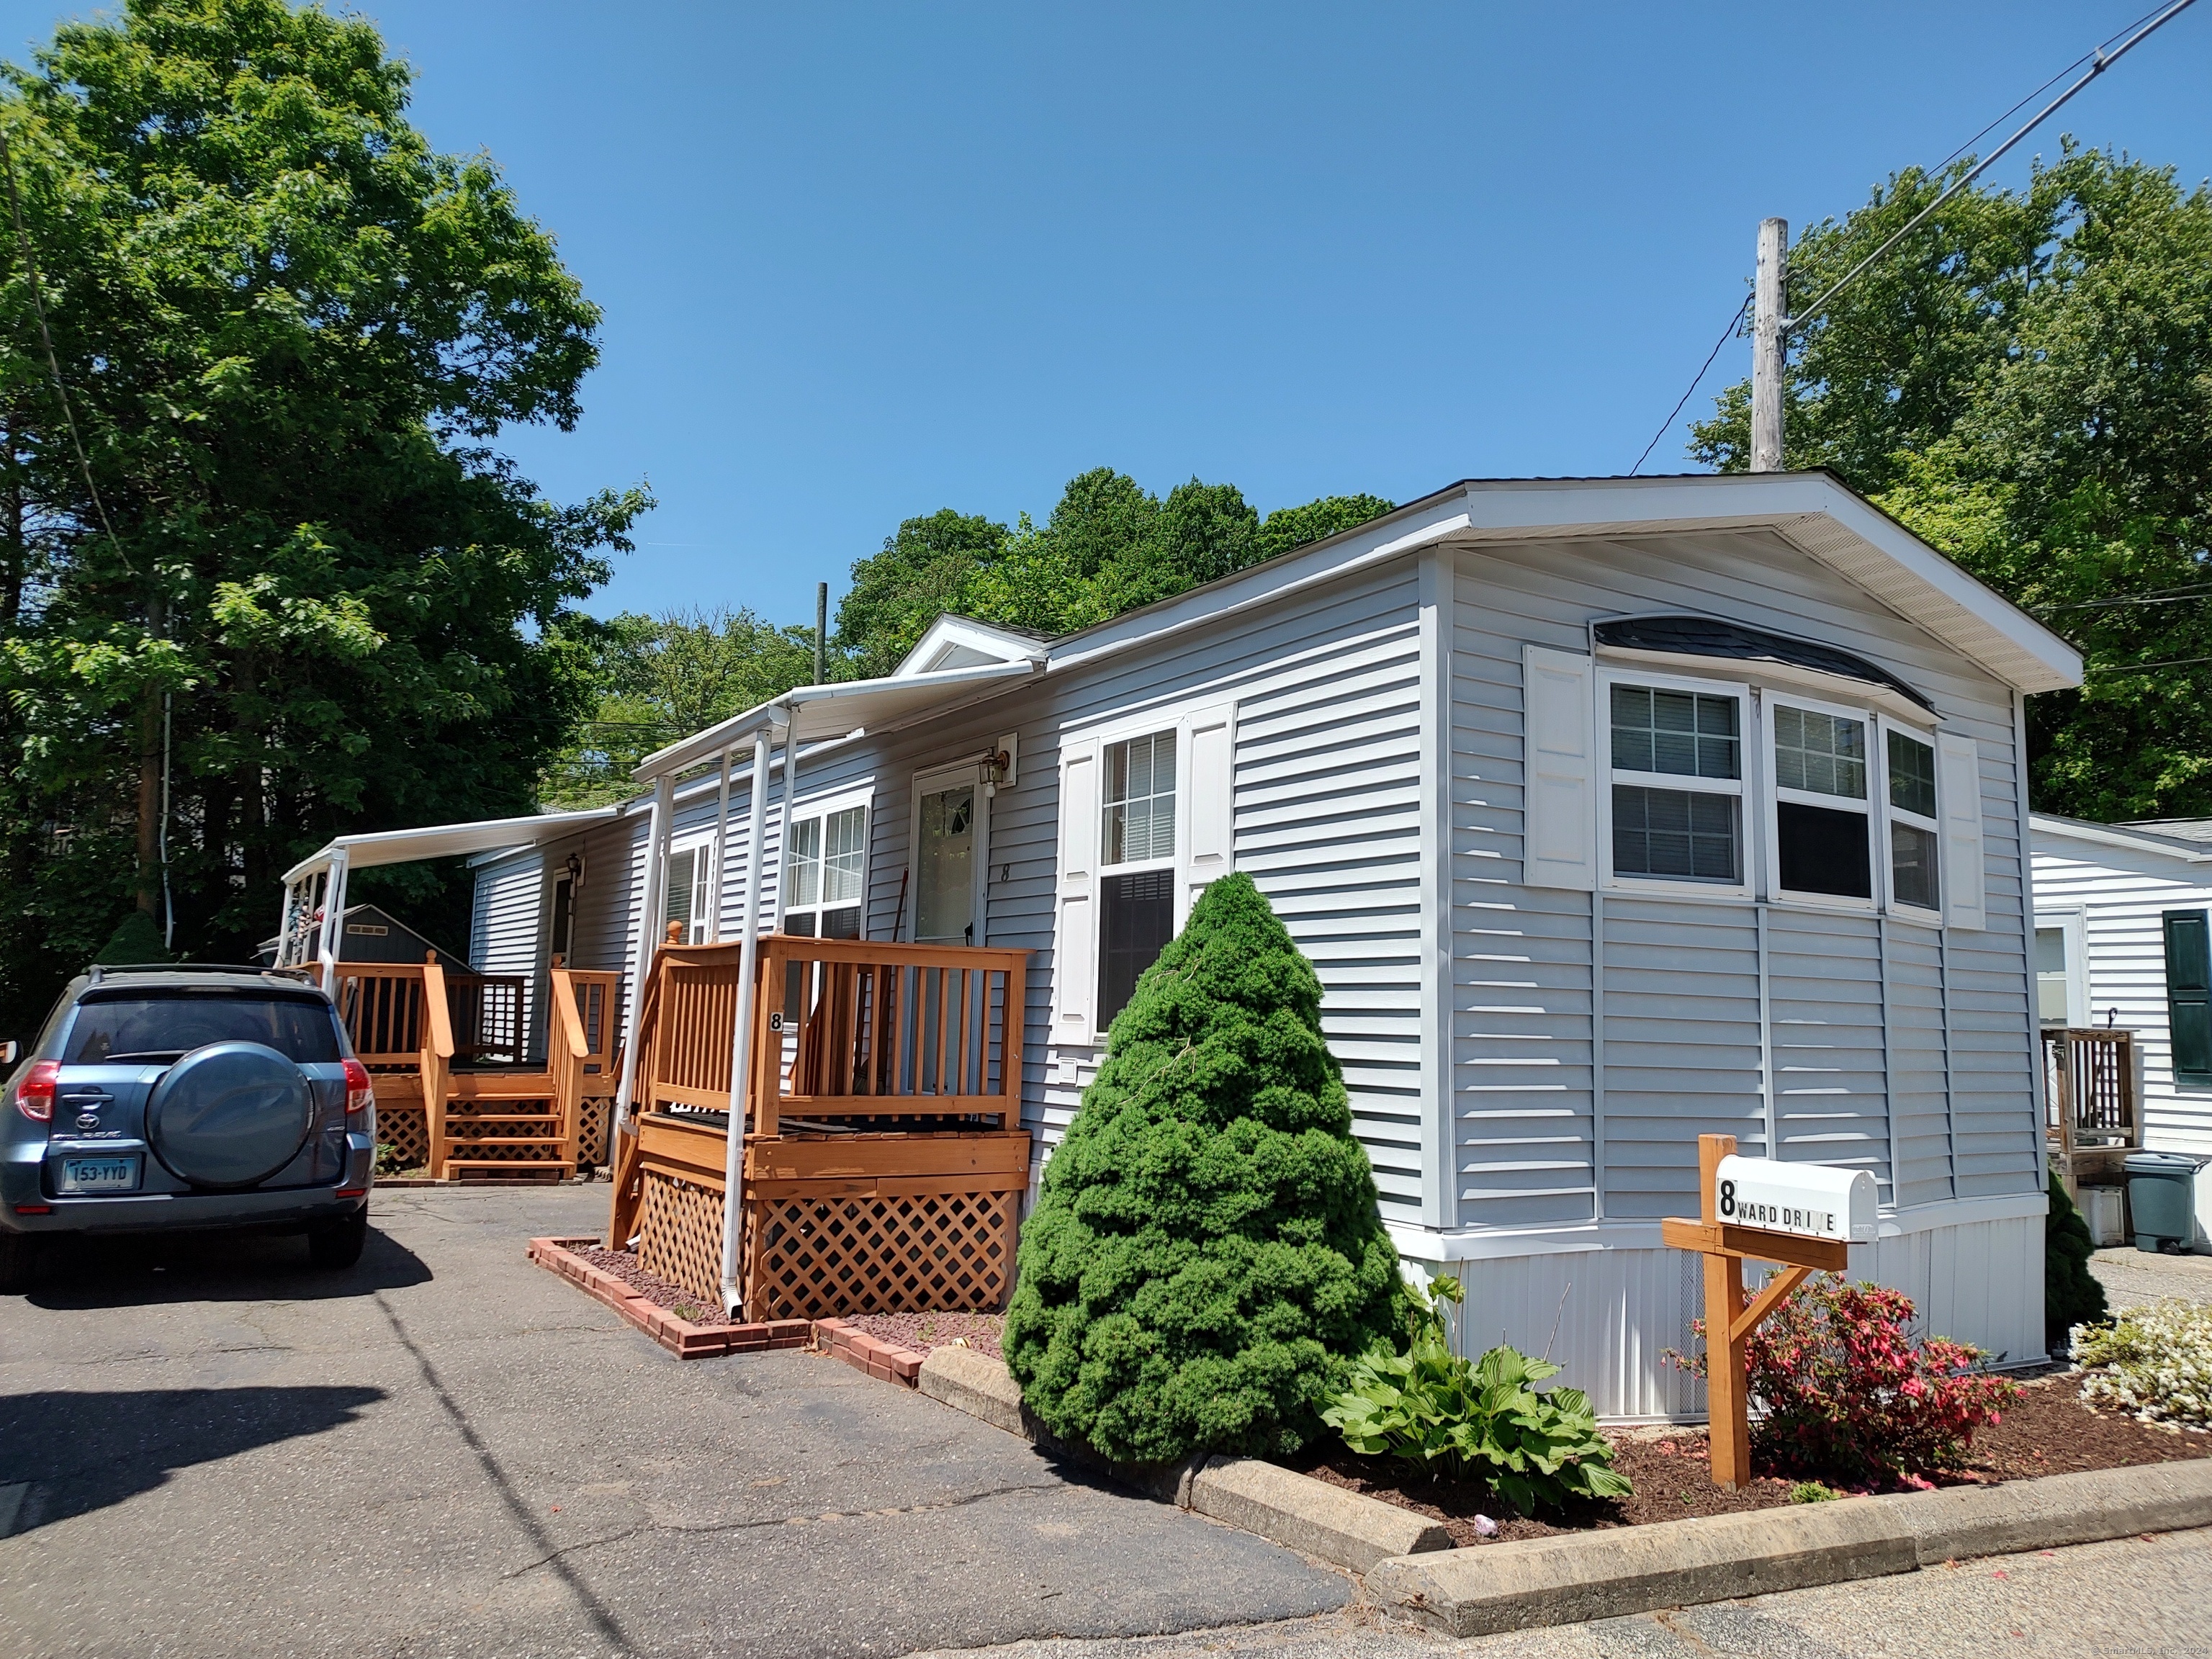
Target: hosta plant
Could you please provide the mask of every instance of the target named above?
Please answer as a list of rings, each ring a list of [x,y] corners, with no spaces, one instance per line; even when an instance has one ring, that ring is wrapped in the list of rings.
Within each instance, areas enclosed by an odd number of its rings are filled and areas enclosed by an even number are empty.
[[[2087,1372],[2080,1389],[2084,1401],[2111,1402],[2146,1419],[2198,1426],[2212,1425],[2212,1308],[2178,1300],[2128,1309],[2109,1325],[2076,1327],[2072,1334],[2071,1356]]]
[[[1613,1449],[1600,1433],[1587,1395],[1569,1387],[1540,1392],[1535,1385],[1559,1373],[1560,1368],[1502,1345],[1472,1364],[1449,1351],[1440,1320],[1423,1321],[1405,1354],[1373,1351],[1355,1364],[1348,1386],[1322,1415],[1356,1454],[1398,1458],[1420,1466],[1433,1477],[1479,1478],[1522,1513],[1563,1506],[1571,1498],[1604,1498],[1628,1495],[1632,1483],[1610,1466]]]
[[[2018,1386],[1984,1370],[1980,1349],[1937,1335],[1917,1340],[1910,1331],[1916,1310],[1910,1298],[1893,1289],[1824,1273],[1809,1280],[1784,1301],[1747,1341],[1747,1372],[1753,1412],[1751,1431],[1754,1456],[1777,1472],[1827,1481],[1924,1483],[1926,1476],[1962,1465],[1975,1431],[1996,1422]],[[1706,1374],[1703,1353],[1694,1359],[1669,1357],[1697,1376]],[[1704,1320],[1692,1327],[1703,1337]]]

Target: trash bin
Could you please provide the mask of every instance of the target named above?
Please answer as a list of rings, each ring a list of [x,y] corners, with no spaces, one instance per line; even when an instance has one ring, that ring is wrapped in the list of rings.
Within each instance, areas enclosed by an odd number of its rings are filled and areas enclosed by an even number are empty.
[[[2124,1162],[2136,1249],[2154,1254],[2167,1244],[2186,1251],[2193,1241],[2195,1227],[2193,1185],[2200,1160],[2194,1157],[2159,1152],[2141,1152],[2128,1155]]]

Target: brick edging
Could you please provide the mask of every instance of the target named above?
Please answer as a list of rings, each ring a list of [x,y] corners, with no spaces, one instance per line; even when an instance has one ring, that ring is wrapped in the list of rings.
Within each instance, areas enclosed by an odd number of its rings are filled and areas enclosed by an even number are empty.
[[[603,1241],[598,1237],[532,1238],[528,1246],[529,1259],[570,1280],[682,1360],[729,1353],[805,1347],[812,1338],[813,1328],[806,1320],[786,1320],[711,1327],[689,1322],[651,1302],[616,1276],[584,1261],[571,1247],[599,1247]]]
[[[916,1388],[925,1353],[864,1333],[843,1319],[828,1319],[813,1322],[814,1346],[877,1379],[899,1382],[910,1389]]]

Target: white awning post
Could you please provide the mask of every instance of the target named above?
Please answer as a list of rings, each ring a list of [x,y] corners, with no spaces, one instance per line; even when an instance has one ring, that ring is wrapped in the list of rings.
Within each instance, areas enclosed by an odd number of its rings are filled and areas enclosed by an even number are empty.
[[[318,949],[318,959],[321,970],[323,988],[336,994],[336,970],[343,934],[343,916],[348,865],[346,854],[341,850],[334,855],[328,868],[324,899],[324,917]]]
[[[778,872],[773,890],[770,931],[781,932],[787,882],[785,878],[791,855],[793,806],[795,799],[797,768],[799,747],[794,726],[786,736],[780,814]]]
[[[646,988],[653,970],[665,869],[665,848],[672,819],[674,785],[672,775],[658,779],[648,826],[646,857],[640,899],[639,933],[627,1007],[629,1029],[623,1048],[623,1060],[613,1118],[617,1125],[632,1113],[638,1045],[638,1028]],[[623,1249],[626,1241],[610,1241],[610,1248]]]
[[[709,941],[721,942],[723,901],[726,891],[726,855],[728,842],[728,821],[732,758],[733,750],[726,748],[720,756],[719,799],[716,831],[712,858],[714,887],[713,910],[710,919]]]
[[[730,1103],[726,1149],[726,1188],[723,1210],[720,1287],[726,1314],[736,1314],[742,1302],[742,1289],[738,1281],[744,1117],[749,1106],[756,978],[771,732],[765,726],[755,732],[750,803],[750,839],[742,907],[741,951],[732,1042]],[[787,735],[786,762],[791,759],[791,739]]]

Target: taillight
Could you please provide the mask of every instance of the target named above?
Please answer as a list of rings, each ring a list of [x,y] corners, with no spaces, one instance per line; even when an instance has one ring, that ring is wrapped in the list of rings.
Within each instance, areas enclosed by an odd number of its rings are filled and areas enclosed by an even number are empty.
[[[345,1110],[349,1117],[356,1116],[368,1110],[374,1102],[372,1080],[365,1067],[357,1060],[348,1058],[343,1063],[343,1072],[347,1091]]]
[[[58,1061],[51,1059],[35,1061],[15,1090],[15,1101],[18,1110],[26,1117],[36,1121],[49,1122],[52,1118],[60,1068]]]

